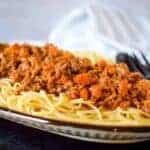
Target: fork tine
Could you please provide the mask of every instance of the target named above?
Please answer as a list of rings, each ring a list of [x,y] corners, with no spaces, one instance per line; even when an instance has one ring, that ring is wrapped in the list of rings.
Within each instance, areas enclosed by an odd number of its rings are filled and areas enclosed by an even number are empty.
[[[141,62],[134,53],[133,55],[133,60],[135,64],[142,73],[145,74],[146,73],[144,68],[143,67],[142,63]]]
[[[142,74],[143,72],[143,75],[146,76],[144,77],[149,76],[150,72],[146,69],[144,65],[142,65],[142,64],[138,57],[134,54],[133,55],[133,60],[136,66],[139,70]]]
[[[150,80],[150,70],[148,69],[148,65],[143,65],[139,58],[138,57],[135,53],[131,55],[130,55],[126,53],[119,53],[116,58],[117,62],[123,62],[127,64],[130,70],[130,71],[139,72],[143,75],[144,78]]]
[[[134,60],[133,62],[133,57],[128,54],[129,53],[122,53],[124,52],[120,53],[116,56],[116,57],[117,62],[121,63],[119,62],[126,63],[131,71],[136,71],[137,72],[138,71],[139,73],[139,70],[135,64]]]
[[[139,66],[140,63],[141,65],[141,62],[137,57],[135,53],[133,55],[133,59],[136,65]]]
[[[129,66],[131,70],[131,71],[138,72],[140,71],[136,65],[135,64],[132,57],[128,55],[128,58]]]
[[[140,52],[142,57],[143,57],[144,60],[147,65],[150,65],[149,61],[148,60],[142,51]]]

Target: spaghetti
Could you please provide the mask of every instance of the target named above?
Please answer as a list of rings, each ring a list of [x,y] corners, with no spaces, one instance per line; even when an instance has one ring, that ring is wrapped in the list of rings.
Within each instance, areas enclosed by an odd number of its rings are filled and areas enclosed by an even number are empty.
[[[7,46],[9,45],[3,47],[0,53],[0,77],[1,75],[0,84],[0,107],[6,108],[34,116],[62,121],[98,125],[116,125],[131,126],[136,125],[138,126],[143,125],[150,126],[150,119],[149,115],[150,109],[149,100],[150,102],[149,89],[150,83],[148,80],[144,80],[138,73],[130,73],[127,67],[123,64],[106,64],[106,62],[97,63],[98,59],[94,53],[90,54],[90,59],[77,57],[68,52],[62,51],[52,45],[44,47],[42,50],[38,47],[32,47],[29,45],[19,45]],[[52,80],[53,78],[58,76],[57,80]],[[7,59],[7,64],[5,63]]]
[[[6,108],[28,114],[34,116],[36,116],[51,119],[67,121],[79,123],[83,123],[99,125],[149,125],[150,123],[150,119],[143,116],[141,112],[137,109],[133,108],[129,108],[125,110],[122,109],[118,107],[117,109],[110,111],[103,109],[104,108],[94,106],[90,101],[85,101],[82,99],[76,99],[72,101],[69,100],[67,96],[65,96],[62,92],[57,98],[56,96],[51,94],[48,94],[44,91],[37,92],[29,91],[20,93],[22,94],[16,95],[17,88],[19,88],[20,84],[18,83],[12,84],[11,80],[7,79],[1,79],[0,82],[0,106],[4,108]]]

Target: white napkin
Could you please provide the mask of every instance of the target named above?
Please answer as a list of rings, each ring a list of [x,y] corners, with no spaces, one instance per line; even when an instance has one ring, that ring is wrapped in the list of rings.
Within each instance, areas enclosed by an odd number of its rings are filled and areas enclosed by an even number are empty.
[[[131,53],[136,52],[141,49],[147,56],[150,60],[150,41],[149,43],[150,37],[150,17],[144,13],[140,15],[136,15],[135,13],[129,12],[112,7],[108,7],[100,5],[101,4],[94,3],[85,8],[76,9],[61,21],[59,25],[50,33],[49,37],[49,41],[55,43],[60,46],[66,49],[94,50],[101,51],[105,55],[109,57],[113,57],[120,51],[125,51]]]

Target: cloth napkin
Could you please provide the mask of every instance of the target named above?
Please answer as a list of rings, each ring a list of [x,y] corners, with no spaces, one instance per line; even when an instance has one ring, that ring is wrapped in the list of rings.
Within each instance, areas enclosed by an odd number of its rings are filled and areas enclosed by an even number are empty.
[[[103,5],[97,0],[93,3],[92,3],[85,7],[76,9],[72,11],[69,15],[64,17],[64,18],[52,31],[49,35],[49,41],[54,43],[66,49],[72,49],[87,50],[89,49],[101,51],[101,53],[109,57],[114,57],[117,53],[121,51],[125,51],[129,53],[137,52],[141,50],[147,55],[148,59],[150,59],[150,41],[149,43],[150,35],[150,9],[143,9],[144,5],[139,8],[135,6],[129,9],[125,8],[120,8],[110,5]],[[130,2],[128,5],[130,6]],[[137,8],[139,9],[132,9]]]

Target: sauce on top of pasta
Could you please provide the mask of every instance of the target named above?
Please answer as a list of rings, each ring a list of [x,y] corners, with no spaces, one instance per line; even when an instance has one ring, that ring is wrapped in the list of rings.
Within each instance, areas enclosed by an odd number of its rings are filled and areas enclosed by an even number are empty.
[[[94,65],[89,58],[81,58],[74,55],[70,52],[62,50],[55,46],[51,44],[47,44],[41,47],[31,45],[27,44],[17,44],[9,45],[5,44],[0,46],[0,78],[10,78],[14,82],[18,82],[22,85],[18,92],[23,91],[36,91],[45,90],[47,93],[51,93],[57,95],[62,92],[66,94],[71,100],[79,98],[82,98],[86,101],[90,101],[96,106],[103,106],[104,108],[112,110],[118,107],[125,109],[129,107],[134,107],[140,109],[146,113],[150,113],[150,81],[144,79],[140,73],[136,72],[130,72],[126,64],[121,63],[111,64],[104,60],[100,60]]]

